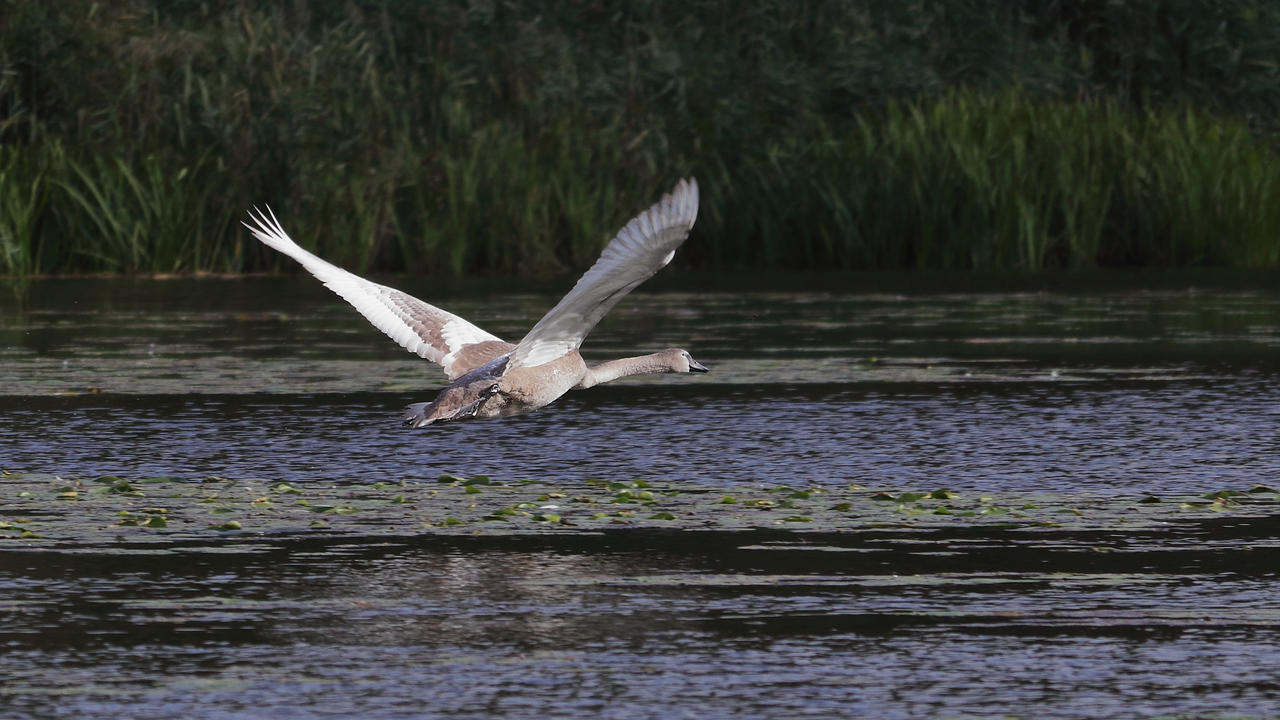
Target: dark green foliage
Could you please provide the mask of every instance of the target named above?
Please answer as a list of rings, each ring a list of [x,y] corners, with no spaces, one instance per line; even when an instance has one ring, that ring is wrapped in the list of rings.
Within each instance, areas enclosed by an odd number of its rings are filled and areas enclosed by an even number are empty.
[[[821,2],[396,2],[301,0],[292,3],[9,0],[0,5],[0,267],[5,273],[246,271],[288,265],[248,240],[238,221],[250,205],[268,203],[302,243],[355,270],[542,272],[586,267],[615,228],[686,173],[703,180],[703,211],[686,257],[703,266],[1035,268],[1100,264],[1278,264],[1274,138],[1280,102],[1280,7],[1254,0],[1148,3],[1014,1]]]

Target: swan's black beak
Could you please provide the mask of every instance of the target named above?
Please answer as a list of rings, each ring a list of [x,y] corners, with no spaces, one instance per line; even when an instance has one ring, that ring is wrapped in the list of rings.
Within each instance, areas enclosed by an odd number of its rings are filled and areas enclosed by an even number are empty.
[[[709,369],[703,365],[691,359],[689,361],[689,372],[705,373],[709,373]]]

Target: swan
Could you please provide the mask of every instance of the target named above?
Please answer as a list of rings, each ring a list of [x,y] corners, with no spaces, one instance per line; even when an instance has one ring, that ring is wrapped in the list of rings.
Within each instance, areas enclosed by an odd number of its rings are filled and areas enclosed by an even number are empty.
[[[441,366],[450,381],[431,402],[414,403],[405,410],[403,422],[413,428],[473,418],[507,417],[531,412],[554,401],[572,389],[584,389],[633,374],[709,372],[681,347],[587,366],[578,350],[588,334],[622,297],[669,263],[695,223],[699,201],[697,180],[684,178],[661,200],[629,221],[606,246],[599,258],[566,295],[516,344],[506,342],[464,319],[393,288],[369,281],[334,265],[299,246],[286,234],[270,208],[248,212],[251,222],[242,222],[257,240],[295,260],[406,350]]]

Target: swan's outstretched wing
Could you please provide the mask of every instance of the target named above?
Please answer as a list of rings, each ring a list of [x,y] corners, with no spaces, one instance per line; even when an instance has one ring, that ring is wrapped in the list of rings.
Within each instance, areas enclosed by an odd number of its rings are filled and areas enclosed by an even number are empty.
[[[681,243],[686,239],[696,219],[699,201],[697,181],[691,178],[679,182],[671,193],[627,223],[606,247],[597,261],[580,279],[570,292],[534,326],[513,351],[509,367],[534,367],[554,360],[578,348],[587,335],[621,298],[668,263]]]
[[[249,213],[253,224],[243,223],[258,240],[294,259],[335,293],[347,301],[375,326],[407,350],[442,366],[449,378],[453,379],[511,350],[514,346],[454,315],[395,289],[366,280],[324,260],[296,244],[283,230],[268,207],[266,212]]]

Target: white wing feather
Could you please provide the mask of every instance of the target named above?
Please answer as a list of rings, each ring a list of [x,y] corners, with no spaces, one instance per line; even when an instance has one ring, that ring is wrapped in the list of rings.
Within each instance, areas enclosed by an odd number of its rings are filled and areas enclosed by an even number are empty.
[[[258,240],[294,259],[331,290],[348,302],[376,327],[410,352],[441,365],[451,379],[460,375],[471,367],[454,367],[454,360],[466,346],[487,342],[498,342],[504,347],[492,346],[493,352],[471,353],[471,355],[497,355],[512,347],[495,336],[456,316],[398,290],[369,281],[329,263],[298,245],[284,231],[268,207],[266,212],[249,213],[253,224],[243,223]]]
[[[578,348],[587,335],[621,298],[668,263],[688,235],[696,219],[699,201],[697,181],[691,178],[679,182],[670,194],[626,224],[606,247],[597,261],[580,279],[569,293],[533,327],[512,352],[509,367],[533,367],[550,362]]]

